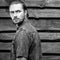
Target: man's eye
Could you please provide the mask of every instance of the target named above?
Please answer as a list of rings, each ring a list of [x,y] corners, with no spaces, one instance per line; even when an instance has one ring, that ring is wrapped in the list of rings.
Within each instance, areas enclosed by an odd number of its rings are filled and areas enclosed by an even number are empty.
[[[14,13],[14,11],[10,11],[10,13]]]
[[[15,12],[18,13],[22,11],[18,10]]]

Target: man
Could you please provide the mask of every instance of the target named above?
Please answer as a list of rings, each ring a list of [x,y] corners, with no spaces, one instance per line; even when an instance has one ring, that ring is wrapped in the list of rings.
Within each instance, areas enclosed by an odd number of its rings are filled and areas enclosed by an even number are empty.
[[[15,38],[13,42],[14,47],[13,45],[14,49],[13,48],[14,52],[13,50],[15,58],[14,60],[16,59],[17,60],[41,60],[41,44],[39,35],[36,30],[30,23],[27,18],[27,10],[25,5],[22,1],[18,0],[10,2],[9,9],[9,13],[11,17],[13,22],[17,27],[19,29],[17,29]]]

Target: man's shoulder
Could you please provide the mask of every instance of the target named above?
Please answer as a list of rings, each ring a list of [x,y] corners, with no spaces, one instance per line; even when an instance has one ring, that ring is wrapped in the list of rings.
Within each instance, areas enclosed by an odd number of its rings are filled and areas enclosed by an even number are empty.
[[[30,23],[26,23],[22,28],[24,29],[22,30],[25,30],[29,32],[37,31],[35,27]]]
[[[29,22],[25,24],[16,31],[19,33],[24,33],[27,34],[25,33],[32,34],[35,32],[36,34],[37,31],[35,27]]]

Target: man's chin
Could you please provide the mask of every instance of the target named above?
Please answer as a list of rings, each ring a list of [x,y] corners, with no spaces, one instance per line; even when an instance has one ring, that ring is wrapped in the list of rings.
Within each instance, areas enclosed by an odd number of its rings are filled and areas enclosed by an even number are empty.
[[[18,24],[18,22],[13,22],[13,24]]]

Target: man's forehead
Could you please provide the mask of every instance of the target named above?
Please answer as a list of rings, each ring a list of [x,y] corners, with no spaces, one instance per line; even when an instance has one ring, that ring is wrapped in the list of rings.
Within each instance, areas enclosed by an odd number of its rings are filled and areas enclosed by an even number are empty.
[[[21,3],[17,3],[19,4],[11,4],[9,8],[9,10],[19,10],[23,9],[23,7]]]

